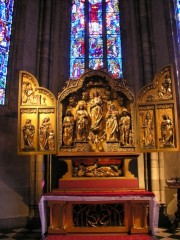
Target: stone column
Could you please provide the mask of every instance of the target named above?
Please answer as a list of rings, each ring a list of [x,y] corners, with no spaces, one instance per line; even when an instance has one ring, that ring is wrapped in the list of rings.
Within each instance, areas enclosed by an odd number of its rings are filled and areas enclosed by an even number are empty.
[[[154,152],[152,153],[151,154],[151,166],[150,164],[151,168],[151,188],[152,192],[156,195],[157,199],[160,200],[160,183],[159,168],[159,164],[158,153]]]
[[[31,168],[30,175],[30,218],[38,215],[38,204],[43,192],[44,180],[44,170],[43,166],[44,158],[42,155],[38,155],[36,156],[31,156],[30,165],[30,170]]]
[[[160,199],[159,199],[161,203],[165,203],[165,181],[164,166],[164,154],[165,153],[161,152],[159,154],[159,174],[160,182],[159,180],[160,186]]]
[[[138,158],[138,173],[139,187],[141,189],[145,189],[145,177],[144,170],[145,172],[144,163],[144,158],[142,153]]]
[[[144,84],[150,83],[152,78],[153,78],[153,72],[152,53],[152,49],[151,30],[151,23],[150,19],[151,14],[151,10],[149,1],[145,0],[141,0],[139,1],[138,2],[139,22],[139,39],[142,57],[142,68],[143,78]]]
[[[48,87],[49,83],[50,70],[51,50],[51,35],[52,15],[52,2],[51,0],[47,0],[45,1],[41,1],[40,13],[40,17],[39,36],[38,58],[39,62],[38,64],[39,68],[39,74],[38,78],[42,87]]]

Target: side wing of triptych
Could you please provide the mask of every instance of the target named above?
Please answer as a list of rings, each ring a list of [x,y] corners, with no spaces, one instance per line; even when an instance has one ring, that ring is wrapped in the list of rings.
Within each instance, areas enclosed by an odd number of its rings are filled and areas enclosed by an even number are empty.
[[[38,81],[33,75],[29,73],[24,71],[20,71],[19,80],[18,112],[18,154],[28,155],[29,154],[51,154],[56,153],[56,100],[54,96],[50,91],[45,88],[39,87]]]
[[[146,86],[141,90],[138,96],[137,101],[137,135],[138,147],[139,151],[143,152],[162,151],[177,151],[179,147],[179,141],[177,113],[176,94],[175,90],[173,70],[171,65],[160,70],[155,76],[153,83]]]

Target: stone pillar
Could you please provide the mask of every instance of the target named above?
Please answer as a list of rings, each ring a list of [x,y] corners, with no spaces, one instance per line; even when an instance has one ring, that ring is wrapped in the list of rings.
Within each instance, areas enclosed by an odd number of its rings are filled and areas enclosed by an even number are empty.
[[[139,34],[140,39],[139,40],[141,49],[142,59],[142,66],[143,78],[144,84],[150,83],[153,77],[153,73],[152,54],[152,49],[151,30],[151,23],[150,19],[151,14],[151,10],[150,6],[149,1],[145,0],[142,0],[138,1],[139,23],[139,30],[140,36]]]
[[[44,158],[42,155],[38,155],[36,156],[31,156],[30,165],[31,172],[30,177],[30,218],[35,216],[38,215],[38,204],[43,192],[44,178],[44,170],[43,166]]]
[[[158,153],[154,152],[152,153],[151,154],[151,166],[150,164],[151,168],[151,188],[152,192],[156,195],[158,201],[159,199],[160,201],[160,181],[159,170],[159,166]]]
[[[145,177],[144,170],[145,172],[144,163],[144,159],[143,154],[141,154],[138,159],[138,173],[139,187],[141,189],[145,189]]]
[[[40,22],[39,41],[38,54],[39,52],[38,60],[39,58],[39,71],[38,78],[42,87],[48,87],[49,83],[50,70],[51,50],[51,35],[52,15],[52,2],[51,0],[41,1]]]
[[[160,182],[159,180],[160,186],[160,199],[159,199],[161,203],[165,203],[165,181],[164,166],[164,154],[165,153],[161,152],[159,154],[159,174]]]

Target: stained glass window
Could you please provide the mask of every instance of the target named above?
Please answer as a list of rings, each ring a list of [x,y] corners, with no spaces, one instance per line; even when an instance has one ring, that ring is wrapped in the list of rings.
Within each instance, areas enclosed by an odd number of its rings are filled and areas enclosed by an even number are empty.
[[[178,34],[178,39],[179,49],[180,47],[180,0],[175,0],[175,7],[176,5],[175,12],[176,21]]]
[[[7,72],[8,59],[10,42],[11,29],[12,21],[12,17],[14,0],[0,0],[0,105],[4,105],[5,101],[6,80]]]
[[[70,78],[75,79],[79,77],[83,73],[85,68],[98,69],[102,68],[106,68],[116,78],[122,77],[122,57],[121,46],[120,23],[119,0],[72,0],[71,23],[71,40],[70,63]]]

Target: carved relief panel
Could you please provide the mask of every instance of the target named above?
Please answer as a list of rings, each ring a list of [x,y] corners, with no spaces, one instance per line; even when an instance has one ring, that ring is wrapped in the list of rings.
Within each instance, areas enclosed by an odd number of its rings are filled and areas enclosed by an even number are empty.
[[[43,154],[56,153],[56,100],[52,93],[48,90],[39,86],[36,78],[27,72],[22,71],[20,72],[19,87],[19,100],[18,107],[19,105],[18,118],[18,154]]]
[[[138,147],[140,151],[174,151],[178,149],[178,135],[177,112],[176,99],[174,82],[174,78],[171,66],[167,66],[158,73],[155,76],[153,83],[146,86],[142,89],[138,96],[137,101],[137,116],[138,130],[137,134],[138,140]]]
[[[124,80],[119,81],[114,79],[105,71],[96,71],[88,70],[78,81],[69,80],[66,87],[58,97],[58,118],[59,152],[116,152],[125,151],[123,152],[135,151],[134,128],[134,97],[131,91],[127,87]]]

